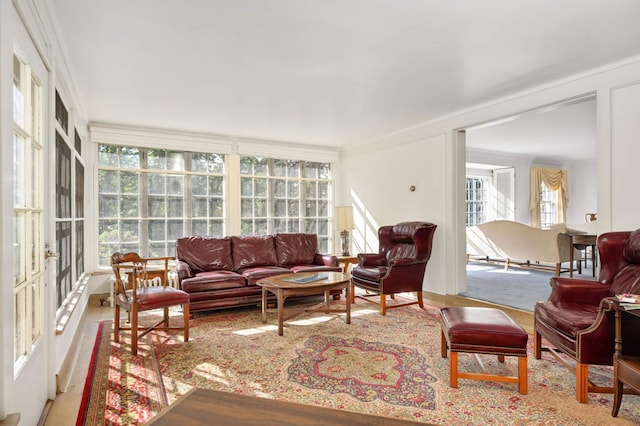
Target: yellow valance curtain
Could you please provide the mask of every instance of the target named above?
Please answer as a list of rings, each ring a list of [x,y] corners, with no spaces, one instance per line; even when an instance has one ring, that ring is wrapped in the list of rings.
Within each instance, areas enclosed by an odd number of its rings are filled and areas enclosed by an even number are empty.
[[[540,196],[542,182],[552,191],[557,191],[558,195],[558,223],[566,223],[566,210],[569,201],[568,184],[568,171],[557,169],[532,167],[530,170],[530,199],[531,225],[534,227],[540,227]]]

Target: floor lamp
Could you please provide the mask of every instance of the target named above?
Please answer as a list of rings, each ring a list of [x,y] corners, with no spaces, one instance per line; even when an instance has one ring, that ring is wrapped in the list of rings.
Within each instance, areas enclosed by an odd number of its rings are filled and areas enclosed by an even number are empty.
[[[336,224],[336,228],[340,230],[341,241],[342,245],[342,256],[350,256],[349,249],[350,246],[349,241],[349,231],[355,229],[353,217],[353,206],[337,206],[335,212]]]

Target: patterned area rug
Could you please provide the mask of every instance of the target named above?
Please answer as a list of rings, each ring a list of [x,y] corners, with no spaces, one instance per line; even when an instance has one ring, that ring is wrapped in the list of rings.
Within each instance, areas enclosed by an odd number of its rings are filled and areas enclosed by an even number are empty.
[[[130,383],[135,397],[113,398],[122,388],[124,380],[112,384],[102,379],[100,388],[94,379],[91,389],[87,412],[107,411],[104,416],[90,415],[84,424],[139,424],[157,412],[166,402],[157,394],[164,388],[168,404],[194,387],[198,387],[411,420],[419,422],[440,424],[493,425],[534,424],[555,425],[640,424],[640,406],[638,396],[625,395],[619,418],[610,417],[612,395],[590,394],[589,404],[579,404],[575,398],[575,377],[547,354],[540,361],[529,355],[529,394],[519,395],[516,384],[465,380],[461,378],[457,390],[448,386],[448,360],[440,357],[439,311],[435,308],[423,310],[413,307],[390,310],[384,317],[364,303],[357,303],[352,314],[352,324],[346,325],[342,316],[316,314],[301,317],[286,324],[283,336],[278,337],[275,314],[270,315],[268,324],[262,324],[259,310],[254,307],[233,309],[197,314],[191,323],[191,341],[185,344],[179,336],[153,334],[141,344],[141,357],[127,356],[128,344],[115,345],[107,332],[101,334],[100,350],[111,351],[111,360],[98,360],[94,377],[105,376],[104,371],[131,372],[137,364],[143,373],[126,373],[128,380],[146,382],[146,386]],[[508,356],[503,365],[494,357],[482,355],[485,366],[493,373],[517,375],[517,358]],[[611,368],[595,368],[591,377],[598,385],[611,383]],[[480,372],[472,356],[460,354],[460,370]],[[157,359],[157,372],[149,357]],[[133,417],[130,412],[143,413]]]

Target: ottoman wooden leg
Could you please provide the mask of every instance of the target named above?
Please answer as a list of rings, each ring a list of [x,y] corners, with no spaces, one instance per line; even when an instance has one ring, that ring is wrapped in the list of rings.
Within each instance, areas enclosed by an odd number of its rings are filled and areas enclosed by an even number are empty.
[[[454,388],[458,388],[458,353],[452,351],[450,354],[450,386]]]
[[[446,338],[444,331],[441,331],[441,357],[443,358],[447,358],[447,350],[448,346]]]
[[[518,364],[519,370],[518,374],[519,380],[519,392],[522,394],[528,394],[528,360],[526,356],[522,356],[517,358],[519,358]]]

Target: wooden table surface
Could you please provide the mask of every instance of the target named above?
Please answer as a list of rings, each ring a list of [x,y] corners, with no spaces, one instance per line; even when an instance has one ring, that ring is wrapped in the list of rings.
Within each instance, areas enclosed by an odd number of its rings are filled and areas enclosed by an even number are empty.
[[[306,312],[345,313],[345,322],[350,325],[350,275],[339,272],[317,272],[313,273],[302,273],[278,275],[264,278],[257,281],[257,285],[262,286],[262,319],[263,323],[267,323],[267,291],[276,295],[277,303],[276,309],[278,317],[278,334],[282,337],[284,328],[284,322]],[[297,309],[290,308],[288,311],[295,312],[285,318],[284,300],[289,296],[319,293],[324,292],[324,307]],[[330,308],[330,290],[344,289],[347,297],[344,309]],[[288,282],[287,279],[306,276],[304,275],[314,275],[320,277],[321,279],[305,283]]]
[[[356,426],[378,426],[427,425],[429,424],[327,408],[282,401],[233,393],[202,389],[193,389],[155,417],[147,424],[157,426],[185,426],[208,425],[241,426],[253,425],[302,426],[339,426],[343,425]]]

